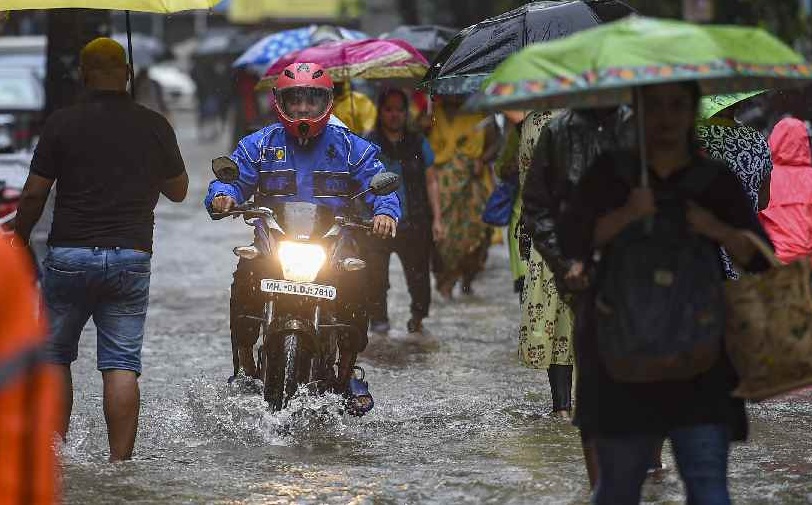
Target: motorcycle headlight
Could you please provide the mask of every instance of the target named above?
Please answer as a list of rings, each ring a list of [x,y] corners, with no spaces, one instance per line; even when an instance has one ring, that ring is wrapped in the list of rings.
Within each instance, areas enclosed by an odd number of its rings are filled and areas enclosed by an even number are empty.
[[[320,245],[284,241],[280,244],[278,256],[280,260],[285,280],[300,282],[313,282],[326,260],[326,253]]]

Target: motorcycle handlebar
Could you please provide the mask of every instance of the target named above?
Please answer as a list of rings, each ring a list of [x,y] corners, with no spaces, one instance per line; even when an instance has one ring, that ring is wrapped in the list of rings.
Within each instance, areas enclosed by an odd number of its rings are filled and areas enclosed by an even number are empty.
[[[261,211],[251,203],[247,203],[233,207],[228,211],[220,213],[212,211],[211,216],[213,220],[219,220],[231,216],[235,217],[242,215],[246,215],[249,217],[259,217],[268,214],[264,211]],[[368,219],[357,221],[343,217],[336,217],[336,223],[345,228],[356,229],[367,231],[373,230],[373,219]],[[252,212],[256,215],[251,216]]]

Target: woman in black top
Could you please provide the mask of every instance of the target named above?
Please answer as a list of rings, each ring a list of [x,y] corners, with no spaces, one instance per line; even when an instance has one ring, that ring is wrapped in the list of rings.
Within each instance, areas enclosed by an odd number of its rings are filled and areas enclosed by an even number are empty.
[[[576,350],[579,375],[576,391],[576,423],[595,438],[601,471],[593,503],[620,505],[638,503],[650,456],[663,437],[669,437],[686,490],[689,504],[730,504],[726,480],[729,440],[743,440],[746,436],[746,419],[743,401],[730,397],[736,382],[736,375],[724,353],[711,368],[689,379],[640,383],[619,382],[610,377],[597,349],[595,304],[596,290],[594,286],[581,297],[576,318]],[[744,234],[746,229],[766,238],[747,197],[737,179],[724,164],[704,158],[697,150],[693,131],[699,97],[699,87],[694,82],[644,87],[645,136],[652,186],[674,184],[692,167],[715,170],[717,174],[692,201],[686,202],[685,218],[692,231],[724,247],[738,264],[754,271],[767,266]],[[567,257],[588,261],[610,245],[626,227],[657,212],[657,203],[652,189],[630,188],[614,165],[624,158],[634,165],[633,174],[639,174],[639,157],[627,154],[626,158],[610,154],[600,157],[584,176],[558,223],[558,232]],[[599,279],[602,265],[598,262]],[[722,265],[719,259],[720,280]]]
[[[397,173],[401,176],[401,186],[397,192],[401,202],[402,217],[395,238],[388,240],[374,240],[368,253],[371,298],[370,315],[372,332],[386,332],[389,328],[387,302],[389,260],[392,252],[397,253],[403,266],[411,301],[411,317],[407,324],[408,332],[422,332],[422,319],[428,316],[430,300],[430,284],[429,263],[434,240],[441,240],[444,234],[444,227],[440,219],[439,190],[436,171],[433,166],[434,155],[426,138],[421,134],[410,130],[407,123],[409,99],[406,93],[398,89],[388,89],[381,93],[378,102],[378,119],[370,140],[381,147],[380,158],[389,171]]]

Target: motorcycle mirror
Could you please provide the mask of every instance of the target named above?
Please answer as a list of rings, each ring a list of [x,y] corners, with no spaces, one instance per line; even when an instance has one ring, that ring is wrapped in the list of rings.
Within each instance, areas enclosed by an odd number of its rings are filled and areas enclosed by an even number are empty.
[[[381,172],[372,177],[370,184],[370,191],[377,196],[382,196],[390,194],[398,190],[401,183],[400,177],[398,174],[391,172]]]
[[[222,156],[212,160],[212,170],[216,178],[223,183],[231,183],[239,179],[239,169],[236,163],[228,157]]]

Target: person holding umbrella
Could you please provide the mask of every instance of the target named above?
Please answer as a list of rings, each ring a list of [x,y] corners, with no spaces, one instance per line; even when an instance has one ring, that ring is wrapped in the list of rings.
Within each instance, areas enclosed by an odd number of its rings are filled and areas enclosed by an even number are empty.
[[[754,272],[767,266],[745,234],[745,230],[767,238],[738,180],[722,163],[705,158],[697,151],[694,124],[698,109],[700,87],[694,82],[654,85],[643,88],[645,146],[649,162],[649,175],[653,189],[640,187],[639,173],[625,179],[622,165],[635,167],[636,155],[611,154],[602,156],[590,168],[567,203],[557,228],[566,255],[589,263],[595,251],[601,255],[595,284],[585,297],[592,302],[579,304],[577,333],[580,371],[577,401],[580,426],[595,436],[600,471],[593,503],[619,505],[640,503],[640,492],[652,454],[665,434],[670,440],[690,503],[730,504],[726,478],[730,440],[744,440],[747,426],[743,401],[730,396],[737,379],[727,356],[719,353],[706,369],[684,379],[655,378],[637,383],[615,375],[600,337],[604,296],[613,273],[611,269],[619,264],[619,256],[634,249],[627,245],[644,221],[654,219],[654,227],[679,222],[669,212],[671,201],[662,198],[676,187],[687,188],[685,180],[704,179],[681,204],[685,206],[683,226],[698,236],[696,244],[708,243],[705,269],[712,273],[694,286],[722,287],[722,265],[715,248],[723,245],[737,263]],[[612,305],[613,313],[638,308]]]

